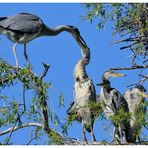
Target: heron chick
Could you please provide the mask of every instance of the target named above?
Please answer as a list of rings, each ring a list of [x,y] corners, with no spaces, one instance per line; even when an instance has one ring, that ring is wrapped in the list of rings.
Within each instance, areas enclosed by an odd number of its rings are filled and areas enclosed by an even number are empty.
[[[41,19],[37,16],[32,14],[26,13],[20,13],[15,15],[6,17],[0,17],[0,34],[2,34],[7,35],[8,39],[9,39],[15,43],[13,47],[13,51],[15,58],[16,65],[18,68],[19,64],[18,61],[16,54],[16,48],[17,44],[24,44],[24,55],[26,60],[28,64],[30,64],[26,50],[26,44],[36,38],[43,36],[55,36],[59,34],[64,31],[69,32],[74,38],[80,42],[82,41],[84,44],[84,41],[80,35],[80,33],[76,27],[75,26],[65,25],[61,25],[54,28],[47,27]]]
[[[68,109],[67,113],[70,115],[71,112],[75,111],[77,112],[77,116],[76,119],[81,122],[82,122],[82,141],[85,143],[87,143],[87,141],[85,133],[86,131],[91,132],[92,140],[92,142],[94,142],[96,141],[93,130],[94,118],[91,108],[90,103],[92,103],[96,102],[96,93],[95,88],[92,81],[88,76],[85,70],[85,63],[83,59],[80,59],[76,65],[75,67],[74,76],[74,102],[70,108]]]
[[[94,85],[92,81],[88,76],[85,69],[86,67],[87,64],[88,66],[90,59],[90,50],[85,41],[80,39],[76,37],[75,39],[76,39],[81,48],[82,57],[77,63],[74,69],[74,91],[73,89],[74,100],[71,104],[67,111],[67,113],[69,116],[75,112],[77,113],[77,117],[75,119],[80,122],[82,123],[82,141],[85,143],[87,143],[86,135],[86,131],[91,132],[92,142],[96,141],[93,130],[94,118],[94,116],[91,108],[90,103],[95,103],[96,101],[96,93]],[[76,34],[79,34],[78,31],[74,30],[78,33]]]
[[[134,143],[136,142],[136,140],[140,133],[142,127],[142,123],[143,124],[146,112],[146,106],[144,98],[148,98],[148,94],[144,93],[146,92],[146,89],[141,85],[136,85],[135,87],[128,90],[124,93],[124,97],[126,101],[128,104],[129,111],[131,114],[132,115],[130,121],[130,126],[127,130],[128,134],[127,138],[127,142]]]
[[[101,86],[100,95],[100,99],[103,105],[103,111],[106,117],[108,117],[110,120],[110,117],[115,115],[121,108],[125,110],[126,111],[128,111],[128,106],[123,96],[119,91],[114,88],[112,88],[110,83],[109,78],[116,77],[126,76],[123,74],[116,73],[115,71],[112,71],[111,70],[104,72],[104,73],[102,77],[102,83],[96,85]],[[113,123],[115,127],[113,137],[113,141],[117,141],[116,140],[121,143],[125,143],[125,137],[126,139],[124,131],[126,125],[124,123],[120,123],[120,125]]]

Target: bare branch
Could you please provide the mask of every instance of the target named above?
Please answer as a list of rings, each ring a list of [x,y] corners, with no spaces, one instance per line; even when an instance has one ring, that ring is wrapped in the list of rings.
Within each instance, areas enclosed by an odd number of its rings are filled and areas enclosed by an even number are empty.
[[[10,134],[6,142],[6,144],[7,146],[10,140],[15,127],[18,121],[16,121],[14,125],[11,129]]]
[[[139,42],[134,42],[134,43],[127,46],[121,47],[120,50],[122,50],[130,47],[138,43]]]
[[[28,123],[24,124],[20,125],[22,126],[17,126],[9,128],[6,130],[0,132],[0,136],[1,136],[13,131],[16,131],[25,127],[31,127],[29,126],[39,127],[43,128],[43,125],[39,123]]]
[[[132,41],[130,42],[136,41],[136,40],[132,38],[127,38],[129,39],[117,40],[111,43],[112,44],[120,43],[123,42],[127,42]]]
[[[43,65],[45,69],[41,76],[40,77],[41,81],[43,78],[44,77],[45,77],[47,73],[50,66],[44,63],[43,64]]]
[[[23,101],[24,111],[23,112],[27,111],[26,110],[26,105],[25,92],[26,92],[25,85],[23,85]]]
[[[142,65],[144,66],[140,65],[134,65],[136,66],[128,67],[120,67],[114,68],[110,68],[110,70],[129,70],[140,69],[144,68],[142,69],[148,68],[148,65]]]

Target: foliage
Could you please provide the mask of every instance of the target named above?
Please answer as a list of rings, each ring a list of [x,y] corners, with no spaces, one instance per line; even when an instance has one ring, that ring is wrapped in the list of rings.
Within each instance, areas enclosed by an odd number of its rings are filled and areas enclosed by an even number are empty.
[[[136,128],[138,129],[135,134],[137,135],[137,138],[141,133],[141,126],[148,126],[148,120],[147,115],[148,117],[146,109],[147,105],[148,107],[148,102],[146,102],[143,100],[142,100],[137,108],[137,112],[134,114],[137,120],[136,121],[136,126],[140,128]]]
[[[142,57],[143,59],[140,64],[146,64],[148,61],[147,57],[148,53],[148,15],[147,17],[148,9],[148,4],[146,3],[108,3],[110,4],[104,3],[88,3],[84,5],[86,6],[85,7],[88,11],[85,16],[85,18],[91,22],[95,21],[96,23],[97,21],[97,28],[100,29],[105,27],[106,23],[110,23],[112,21],[114,25],[113,34],[119,34],[121,38],[125,37],[124,39],[114,42],[115,43],[122,42],[126,42],[129,44],[119,49],[124,49],[129,48],[132,52],[132,64],[136,64],[135,58],[143,56]]]
[[[117,125],[121,125],[123,123],[128,124],[131,118],[131,113],[127,112],[122,108],[120,108],[115,114],[115,115],[110,116],[110,120]]]
[[[44,130],[44,131],[52,142],[53,143],[59,144],[63,144],[63,140],[61,135],[57,132],[49,127],[49,122],[53,122],[56,125],[60,124],[59,123],[59,119],[56,113],[53,113],[50,107],[47,103],[47,102],[49,98],[47,91],[51,85],[51,83],[47,83],[42,80],[43,78],[46,74],[48,70],[49,66],[45,64],[44,65],[45,70],[41,76],[36,76],[38,75],[34,74],[30,67],[24,68],[17,68],[12,66],[5,61],[4,62],[1,58],[0,61],[0,83],[1,93],[0,100],[1,104],[0,109],[1,116],[0,123],[0,128],[5,128],[13,126],[12,127],[12,132],[14,128],[15,128],[19,129],[24,127],[25,121],[29,122],[27,124],[35,122],[36,129],[35,132],[34,136],[35,138],[31,138],[31,142],[32,140],[33,139],[38,139],[40,136],[41,131]],[[23,103],[20,103],[17,98],[10,98],[2,93],[8,86],[14,87],[15,85],[19,84],[23,84],[23,92],[22,90],[23,98]],[[32,99],[28,99],[30,100],[30,104],[29,106],[26,102],[25,94],[26,90],[28,90],[32,91]],[[5,139],[3,144],[10,144],[10,142],[11,134]],[[63,95],[61,95],[59,101],[59,107],[64,104],[63,103]],[[54,116],[54,120],[50,120],[52,116],[53,118]],[[50,112],[50,118],[48,117]],[[1,131],[0,134],[2,134]]]
[[[100,116],[101,121],[102,120],[104,116],[102,114],[103,110],[102,109],[102,103],[100,102],[96,102],[98,103],[90,101],[88,104],[89,105],[82,106],[78,108],[74,108],[76,109],[74,110],[73,111],[66,119],[66,122],[62,125],[61,126],[63,130],[62,132],[63,134],[67,134],[68,133],[68,129],[71,124],[76,120],[79,122],[81,122],[81,118],[79,116],[78,117],[77,110],[82,109],[87,109],[89,107],[91,109],[93,117],[94,120]]]

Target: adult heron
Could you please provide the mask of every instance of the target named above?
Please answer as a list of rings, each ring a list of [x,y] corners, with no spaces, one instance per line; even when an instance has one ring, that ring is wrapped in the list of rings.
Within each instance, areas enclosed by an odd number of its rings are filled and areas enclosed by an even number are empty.
[[[47,27],[41,19],[37,16],[32,14],[26,13],[19,13],[19,14],[11,16],[5,17],[0,17],[0,34],[8,35],[7,36],[8,38],[15,43],[13,47],[13,51],[15,58],[16,66],[18,67],[19,65],[18,60],[16,54],[16,48],[17,44],[24,44],[24,55],[27,62],[29,65],[29,61],[26,50],[26,44],[32,40],[41,36],[55,36],[59,34],[64,31],[66,31],[70,33],[73,37],[81,42],[82,39],[84,44],[84,41],[80,35],[80,33],[78,34],[74,31],[79,29],[75,28],[77,27],[66,25],[61,25],[54,28]]]
[[[94,118],[93,111],[92,113],[92,108],[90,104],[96,102],[96,93],[94,85],[92,81],[88,76],[85,69],[86,65],[89,64],[90,58],[90,49],[82,44],[82,42],[79,42],[80,45],[82,50],[82,57],[77,63],[74,69],[74,93],[73,91],[74,96],[74,100],[71,104],[67,111],[67,113],[70,117],[73,113],[77,113],[77,115],[76,120],[82,123],[82,142],[86,144],[87,144],[86,131],[91,132],[92,142],[93,143],[96,141],[93,130]]]
[[[146,112],[146,106],[144,98],[148,98],[148,94],[144,93],[146,92],[146,89],[141,85],[136,85],[135,87],[128,90],[124,93],[124,97],[126,101],[128,104],[129,111],[131,114],[132,115],[130,121],[130,127],[127,129],[128,133],[127,142],[134,143],[136,142],[136,140],[140,133],[142,127],[142,123],[143,124]]]
[[[100,99],[103,105],[103,109],[105,116],[109,118],[110,120],[110,117],[115,115],[121,108],[125,110],[126,111],[128,111],[128,106],[123,96],[119,91],[114,88],[112,88],[110,83],[109,78],[116,77],[126,76],[123,74],[116,73],[115,71],[112,71],[111,70],[104,72],[104,73],[102,77],[102,83],[96,85],[101,86],[100,95]],[[118,124],[113,123],[115,127],[114,131],[113,140],[114,141],[116,140],[121,143],[124,143],[126,139],[124,131],[125,130],[125,126],[128,126],[123,123]]]

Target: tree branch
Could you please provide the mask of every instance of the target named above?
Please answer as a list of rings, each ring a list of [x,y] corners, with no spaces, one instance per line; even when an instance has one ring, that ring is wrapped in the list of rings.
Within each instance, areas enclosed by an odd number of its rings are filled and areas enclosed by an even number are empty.
[[[40,77],[41,81],[43,78],[44,77],[45,77],[47,73],[50,66],[44,63],[43,64],[43,65],[45,69],[41,76]]]
[[[34,127],[39,127],[43,128],[43,125],[39,123],[28,123],[24,124],[20,125],[22,126],[17,126],[9,128],[8,129],[1,132],[0,131],[0,136],[4,135],[10,132],[19,130],[20,129],[25,127],[36,126]]]
[[[147,68],[148,68],[148,65],[140,66],[142,65],[134,65],[136,66],[128,67],[120,67],[114,68],[110,68],[110,70],[129,70],[140,69],[144,68],[142,69]]]

